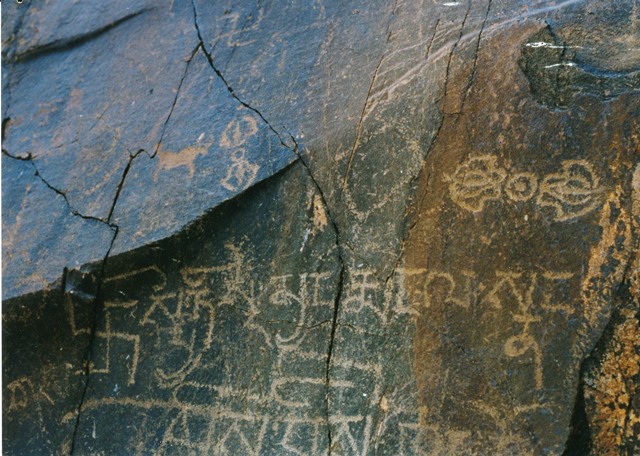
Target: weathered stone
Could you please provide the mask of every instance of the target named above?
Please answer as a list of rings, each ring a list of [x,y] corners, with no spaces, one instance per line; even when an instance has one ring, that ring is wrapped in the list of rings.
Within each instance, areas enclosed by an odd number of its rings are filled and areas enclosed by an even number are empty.
[[[85,264],[71,261],[80,249],[89,257],[101,260],[107,253],[115,234],[113,228],[99,220],[83,217],[70,207],[64,194],[57,193],[44,181],[30,160],[20,160],[5,156],[2,162],[2,181],[5,190],[2,194],[3,232],[2,240],[3,260],[3,299],[19,296],[31,291],[35,287],[42,289],[47,287],[52,281],[60,276],[65,267],[80,268]],[[47,223],[33,223],[47,219]]]
[[[419,306],[415,344],[416,373],[421,404],[430,412],[428,423],[454,444],[480,451],[528,453],[559,453],[565,445],[581,360],[590,352],[606,325],[634,243],[631,231],[631,179],[639,143],[632,133],[638,129],[639,113],[636,95],[623,94],[607,103],[589,94],[578,95],[564,111],[550,110],[533,98],[517,62],[521,49],[540,40],[539,24],[531,23],[489,37],[478,55],[474,83],[460,112],[446,115],[417,192],[425,195],[405,245],[406,265],[415,272],[407,287]],[[477,126],[488,106],[496,113]],[[499,51],[501,60],[492,59]]]
[[[95,311],[91,301],[74,295],[72,287],[64,293],[59,283],[58,288],[3,301],[3,452],[7,454],[69,454],[73,444],[78,404],[82,402],[86,381],[84,363],[92,335],[90,329],[93,323]]]
[[[136,11],[123,2],[109,7],[109,14],[101,14],[100,2],[50,6],[10,3],[3,11],[3,20],[18,22],[17,30],[5,34],[3,60],[5,71],[3,106],[3,149],[13,156],[29,159],[49,185],[65,196],[74,212],[122,227],[112,253],[118,253],[166,237],[249,186],[285,167],[296,157],[254,111],[237,101],[205,58],[194,22],[194,9],[188,1],[141,4]],[[52,250],[50,254],[69,267],[101,260],[108,252],[76,247],[72,251]],[[8,228],[26,242],[45,242],[41,235],[50,221],[47,212],[34,213],[29,222],[35,229],[28,234],[15,227]],[[59,278],[62,270],[45,264],[34,271],[46,281],[52,282]],[[15,283],[4,280],[6,296],[42,288],[42,282],[25,283],[20,290],[13,290]],[[4,258],[9,269],[20,268],[10,257]],[[131,187],[123,185],[130,171],[135,178]]]
[[[640,50],[640,10],[633,0],[608,4],[596,1],[360,2],[213,3],[198,0],[142,3],[9,4],[3,10],[3,183],[19,190],[3,194],[4,297],[3,418],[7,454],[363,454],[615,454],[638,450],[638,302],[637,251],[640,216]]]

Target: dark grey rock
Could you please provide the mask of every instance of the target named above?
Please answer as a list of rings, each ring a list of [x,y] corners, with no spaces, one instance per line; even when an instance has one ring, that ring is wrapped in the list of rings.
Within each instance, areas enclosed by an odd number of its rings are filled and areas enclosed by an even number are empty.
[[[55,192],[39,174],[30,160],[21,160],[4,156],[2,162],[2,179],[4,190],[2,194],[3,234],[2,241],[4,266],[2,279],[4,299],[20,296],[32,291],[35,287],[43,289],[59,277],[65,268],[78,269],[86,265],[72,259],[90,259],[101,260],[108,252],[115,234],[114,229],[100,220],[82,217],[69,204],[64,195]],[[78,257],[78,251],[82,251],[82,256]]]
[[[3,11],[3,183],[19,190],[3,194],[4,281],[3,434],[7,454],[60,453],[263,454],[556,454],[564,451],[631,448],[637,440],[614,428],[626,446],[614,444],[601,405],[607,403],[583,387],[615,377],[620,341],[633,348],[638,268],[631,263],[637,247],[639,175],[638,8],[632,0],[607,4],[595,1],[369,2],[212,3],[196,0],[155,3],[9,4]],[[624,417],[631,423],[636,401],[629,401]],[[638,373],[623,375],[634,385]]]

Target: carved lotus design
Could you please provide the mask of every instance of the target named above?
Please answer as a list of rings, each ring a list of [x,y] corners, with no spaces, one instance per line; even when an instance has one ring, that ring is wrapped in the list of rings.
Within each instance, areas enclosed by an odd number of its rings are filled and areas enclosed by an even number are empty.
[[[547,175],[540,184],[540,190],[537,201],[540,207],[551,207],[555,213],[554,217],[555,221],[566,221],[586,214],[596,208],[599,203],[598,195],[602,192],[599,180],[590,164],[582,160],[563,161],[561,172]]]
[[[505,186],[505,192],[509,198],[515,201],[522,202],[530,200],[536,193],[538,186],[537,176],[532,173],[522,172],[514,175],[509,178]]]
[[[471,211],[481,211],[488,201],[500,199],[502,191],[501,185],[506,176],[506,171],[497,165],[497,160],[495,156],[486,155],[472,158],[459,166],[451,177],[450,190],[452,200],[459,205],[464,208]]]
[[[450,195],[452,200],[464,209],[474,212],[482,211],[488,201],[501,199],[506,197],[516,203],[532,202],[540,208],[550,208],[552,212],[552,220],[562,222],[586,215],[598,207],[602,190],[600,181],[591,164],[585,160],[567,160],[562,162],[560,172],[548,174],[542,178],[531,172],[517,172],[497,165],[497,157],[489,155],[470,158],[459,166],[450,178]]]

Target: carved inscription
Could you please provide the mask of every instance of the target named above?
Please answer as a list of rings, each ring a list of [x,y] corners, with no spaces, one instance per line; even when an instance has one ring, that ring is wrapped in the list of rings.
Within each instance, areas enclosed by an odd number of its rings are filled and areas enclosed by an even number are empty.
[[[469,437],[464,430],[444,429],[429,421],[430,410],[418,410],[414,385],[392,393],[384,389],[385,358],[370,352],[336,351],[331,360],[331,373],[327,381],[327,348],[321,341],[327,341],[335,295],[335,272],[316,271],[274,276],[257,282],[255,269],[244,245],[228,243],[225,247],[225,261],[210,266],[181,268],[171,277],[155,265],[105,279],[107,284],[145,282],[150,291],[105,302],[105,318],[96,335],[91,373],[115,383],[115,390],[95,395],[83,403],[84,418],[89,420],[93,411],[115,409],[140,417],[143,426],[159,428],[144,434],[140,449],[154,444],[159,454],[189,453],[258,455],[267,452],[299,455],[321,453],[327,446],[327,425],[331,428],[333,450],[358,456],[372,453],[378,435],[397,435],[399,451],[409,454],[427,454],[461,446]],[[397,267],[387,281],[378,278],[373,270],[352,264],[344,278],[343,325],[356,333],[361,329],[348,326],[351,320],[365,324],[364,331],[396,324],[404,327],[436,308],[449,308],[448,315],[482,315],[475,324],[495,325],[499,320],[503,328],[492,340],[504,358],[516,360],[519,371],[527,372],[533,389],[542,391],[547,377],[543,358],[545,325],[576,315],[562,293],[580,276],[571,272],[498,270],[481,280],[476,272]],[[241,317],[232,327],[245,331],[271,361],[267,382],[237,381],[234,369],[227,371],[222,360],[214,356],[220,349],[218,336],[229,329],[220,325],[220,319],[231,311]],[[36,392],[29,379],[18,379],[7,387],[10,414],[21,411]],[[476,399],[468,404],[471,410],[500,425],[503,411]],[[524,396],[509,401],[516,416],[537,410],[538,404]],[[86,335],[90,329],[77,325],[72,301],[67,304],[67,316],[73,335]],[[154,424],[142,418],[152,411],[164,421]],[[324,414],[327,397],[332,408],[328,420]],[[68,423],[77,418],[73,412],[64,417]],[[139,394],[152,384],[153,394]],[[404,287],[407,280],[418,286]]]
[[[460,165],[451,177],[450,191],[452,200],[465,209],[472,211],[479,211],[483,210],[486,202],[500,199],[502,194],[502,184],[506,176],[506,171],[497,165],[497,157],[488,155],[486,156],[475,157]]]
[[[246,150],[243,146],[247,140],[257,134],[258,130],[257,122],[255,118],[249,115],[245,115],[239,120],[232,120],[227,126],[222,134],[220,145],[223,149],[231,150],[231,165],[221,183],[224,188],[231,191],[238,191],[243,190],[253,183],[260,168],[258,165],[249,162],[246,157]]]
[[[531,172],[512,172],[499,165],[497,156],[483,155],[476,157],[472,157],[460,165],[452,175],[448,177],[450,182],[449,189],[451,198],[457,205],[471,212],[481,212],[489,202],[499,201],[505,197],[517,202],[534,202],[538,207],[547,209],[555,221],[564,222],[586,215],[598,207],[602,190],[599,178],[594,171],[592,165],[585,160],[569,160],[563,161],[559,172],[540,177]]]
[[[41,388],[36,388],[31,380],[28,377],[24,376],[13,381],[6,386],[6,391],[7,393],[4,399],[8,404],[6,409],[8,414],[18,411],[27,407],[32,403],[46,402],[48,404],[54,404],[54,402],[48,394]]]
[[[142,280],[153,283],[149,295],[107,302],[104,325],[99,329],[91,372],[95,375],[105,375],[120,388],[88,399],[82,407],[89,417],[92,410],[114,408],[143,416],[151,410],[161,410],[164,418],[157,454],[191,453],[260,455],[266,451],[299,455],[320,453],[327,445],[327,425],[331,426],[333,446],[348,454],[369,455],[376,426],[374,415],[360,412],[382,402],[387,411],[391,402],[383,397],[379,380],[385,365],[368,354],[360,359],[354,353],[347,358],[336,352],[331,361],[333,375],[326,383],[327,346],[335,295],[335,273],[319,271],[273,276],[261,287],[255,283],[253,265],[241,245],[227,244],[226,262],[214,266],[182,268],[172,280],[155,265],[106,279],[109,284]],[[401,317],[408,319],[417,311],[409,308],[404,291],[404,279],[417,273],[399,268],[387,283],[379,281],[370,269],[354,268],[345,290],[344,302],[350,315],[371,319],[376,327]],[[229,372],[212,356],[219,348],[216,336],[226,329],[218,325],[219,316],[232,310],[244,316],[238,323],[272,358],[269,381],[262,387],[234,381],[235,373]],[[349,407],[334,407],[327,423],[324,406],[327,396],[349,398]],[[76,326],[72,302],[67,307],[69,324],[74,335],[86,334],[90,329]],[[11,390],[15,409],[27,399],[20,384]],[[146,384],[153,385],[153,394],[149,396],[139,394]],[[76,414],[70,413],[64,420],[73,421]]]
[[[490,325],[494,325],[493,321],[511,322],[511,335],[507,331],[503,335],[503,353],[510,358],[532,356],[534,385],[539,389],[543,387],[543,373],[542,352],[539,334],[534,334],[534,327],[538,324],[538,330],[556,314],[567,317],[576,312],[570,305],[563,303],[561,291],[567,282],[576,278],[576,274],[571,272],[526,272],[496,271],[494,279],[488,283],[479,283],[472,271],[457,271],[456,273],[422,270],[418,279],[424,294],[421,298],[425,309],[417,308],[421,313],[434,306],[448,307],[455,306],[463,312],[469,311],[472,301],[476,300],[485,313]]]

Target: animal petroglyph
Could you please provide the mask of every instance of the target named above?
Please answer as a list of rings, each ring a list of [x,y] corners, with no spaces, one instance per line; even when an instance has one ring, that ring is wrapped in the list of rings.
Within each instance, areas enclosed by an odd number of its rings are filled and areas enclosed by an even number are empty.
[[[253,36],[247,32],[258,31],[265,15],[265,11],[264,7],[258,7],[258,13],[256,17],[249,16],[249,18],[239,12],[233,11],[225,12],[224,19],[225,24],[222,30],[228,30],[219,35],[219,41],[226,41],[226,45],[231,48],[241,47],[249,45],[255,42],[255,39],[247,39],[246,36]]]
[[[462,208],[472,212],[482,211],[489,202],[502,200],[503,195],[516,202],[534,201],[540,208],[549,208],[554,221],[561,222],[568,221],[585,215],[597,208],[601,201],[599,197],[602,193],[600,181],[591,164],[584,160],[567,160],[562,162],[560,172],[549,174],[541,178],[532,172],[511,172],[498,165],[497,157],[488,154],[470,158],[459,166],[452,175],[448,176],[451,199]]]
[[[209,143],[199,144],[185,148],[177,152],[174,152],[161,149],[157,151],[156,156],[158,163],[153,176],[154,181],[157,181],[158,176],[161,171],[167,171],[177,168],[186,167],[190,178],[194,177],[195,171],[195,161],[198,156],[203,156],[207,154],[213,142],[207,142]]]

